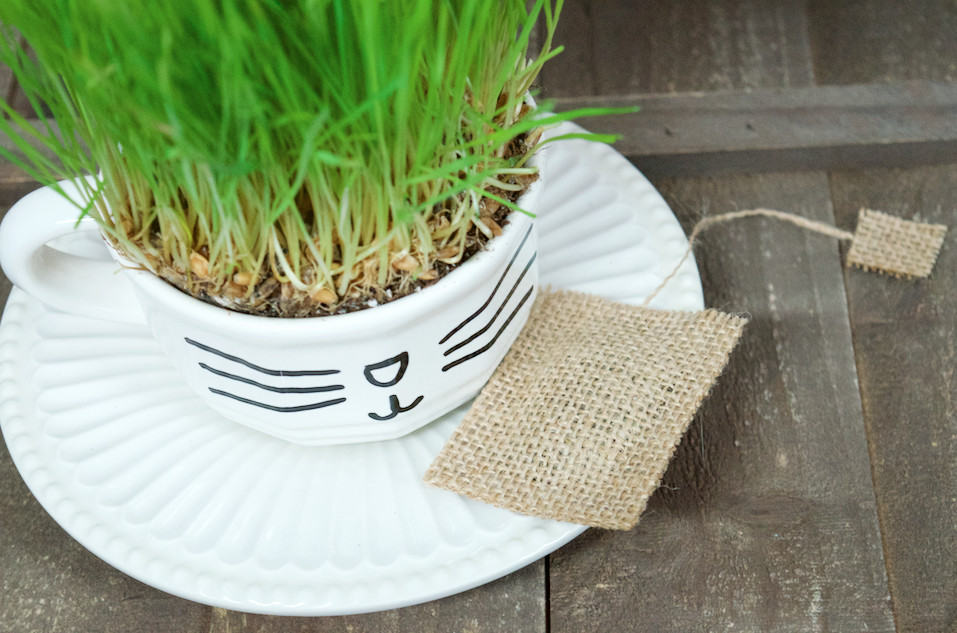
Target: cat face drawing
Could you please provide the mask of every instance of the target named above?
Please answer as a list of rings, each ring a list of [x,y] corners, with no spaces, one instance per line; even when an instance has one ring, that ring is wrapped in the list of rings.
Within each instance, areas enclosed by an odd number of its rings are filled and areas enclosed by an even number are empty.
[[[327,444],[397,437],[426,423],[475,396],[503,356],[527,318],[536,293],[537,263],[533,226],[529,224],[497,271],[483,286],[481,293],[469,292],[454,302],[453,319],[445,318],[440,326],[424,318],[393,332],[379,332],[375,341],[360,336],[328,350],[320,359],[306,346],[287,341],[281,354],[268,358],[243,353],[229,340],[211,333],[182,336],[189,356],[188,371],[194,372],[193,379],[202,381],[207,402],[229,417],[261,430],[302,444]],[[388,310],[391,303],[367,312]],[[322,330],[322,319],[317,319],[316,331]],[[275,366],[280,357],[285,366]]]

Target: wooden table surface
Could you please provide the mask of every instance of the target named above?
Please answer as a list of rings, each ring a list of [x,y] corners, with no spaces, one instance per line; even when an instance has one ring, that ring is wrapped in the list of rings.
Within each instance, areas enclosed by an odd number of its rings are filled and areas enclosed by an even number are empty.
[[[643,112],[584,124],[625,135],[618,147],[653,179],[687,229],[700,216],[762,204],[853,229],[860,206],[952,226],[932,279],[908,282],[843,268],[843,251],[834,240],[760,218],[710,229],[696,253],[709,306],[753,317],[730,364],[691,427],[638,527],[628,532],[591,530],[545,559],[488,585],[443,600],[394,611],[341,618],[280,618],[230,612],[179,599],[132,580],[87,552],[50,519],[27,490],[5,450],[0,447],[0,631],[310,632],[314,631],[515,632],[650,631],[850,631],[957,632],[957,229],[957,4],[951,0],[899,2],[892,0],[568,0],[559,39],[568,48],[542,76],[543,92],[564,107],[587,103],[641,103]],[[9,165],[0,165],[0,211],[36,185]],[[0,72],[0,89],[20,103],[16,84]],[[9,282],[0,278],[0,299],[9,292]]]

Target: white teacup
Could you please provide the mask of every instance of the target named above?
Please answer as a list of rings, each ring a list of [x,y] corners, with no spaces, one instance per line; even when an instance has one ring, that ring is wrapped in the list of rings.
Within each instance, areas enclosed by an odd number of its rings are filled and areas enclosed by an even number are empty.
[[[537,291],[537,242],[534,221],[523,213],[512,213],[502,235],[432,286],[386,304],[349,314],[299,319],[272,318],[231,312],[191,297],[146,271],[130,269],[115,252],[111,261],[82,258],[50,247],[47,243],[77,230],[99,232],[93,219],[84,219],[75,230],[77,209],[50,188],[42,188],[21,199],[8,212],[0,228],[0,263],[11,282],[55,309],[95,318],[147,324],[188,384],[212,409],[232,420],[298,444],[317,445],[391,439],[416,429],[475,396],[491,375],[526,322]],[[520,207],[535,213],[543,184],[540,178],[519,201]],[[75,184],[60,183],[69,196],[78,196]]]

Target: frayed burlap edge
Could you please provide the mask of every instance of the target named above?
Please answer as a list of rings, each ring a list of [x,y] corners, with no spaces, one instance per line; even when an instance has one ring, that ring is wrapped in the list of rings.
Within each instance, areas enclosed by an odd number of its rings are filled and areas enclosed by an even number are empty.
[[[711,310],[696,312],[662,311],[626,305],[575,292],[561,291],[540,295],[525,328],[506,357],[426,473],[425,482],[499,507],[534,516],[612,529],[632,529],[655,490],[683,433],[724,367],[747,319]]]

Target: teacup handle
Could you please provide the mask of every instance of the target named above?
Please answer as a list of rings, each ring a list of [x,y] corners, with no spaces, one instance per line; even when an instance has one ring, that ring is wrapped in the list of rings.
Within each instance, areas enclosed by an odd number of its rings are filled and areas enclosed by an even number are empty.
[[[92,259],[66,253],[46,245],[50,240],[79,231],[99,232],[95,221],[87,216],[77,224],[78,208],[50,187],[44,187],[27,195],[11,207],[0,225],[0,266],[11,281],[29,294],[55,309],[87,317],[127,323],[144,324],[145,319],[130,282],[121,272],[121,267],[117,262]],[[80,199],[76,185],[68,180],[58,184],[70,198]]]

